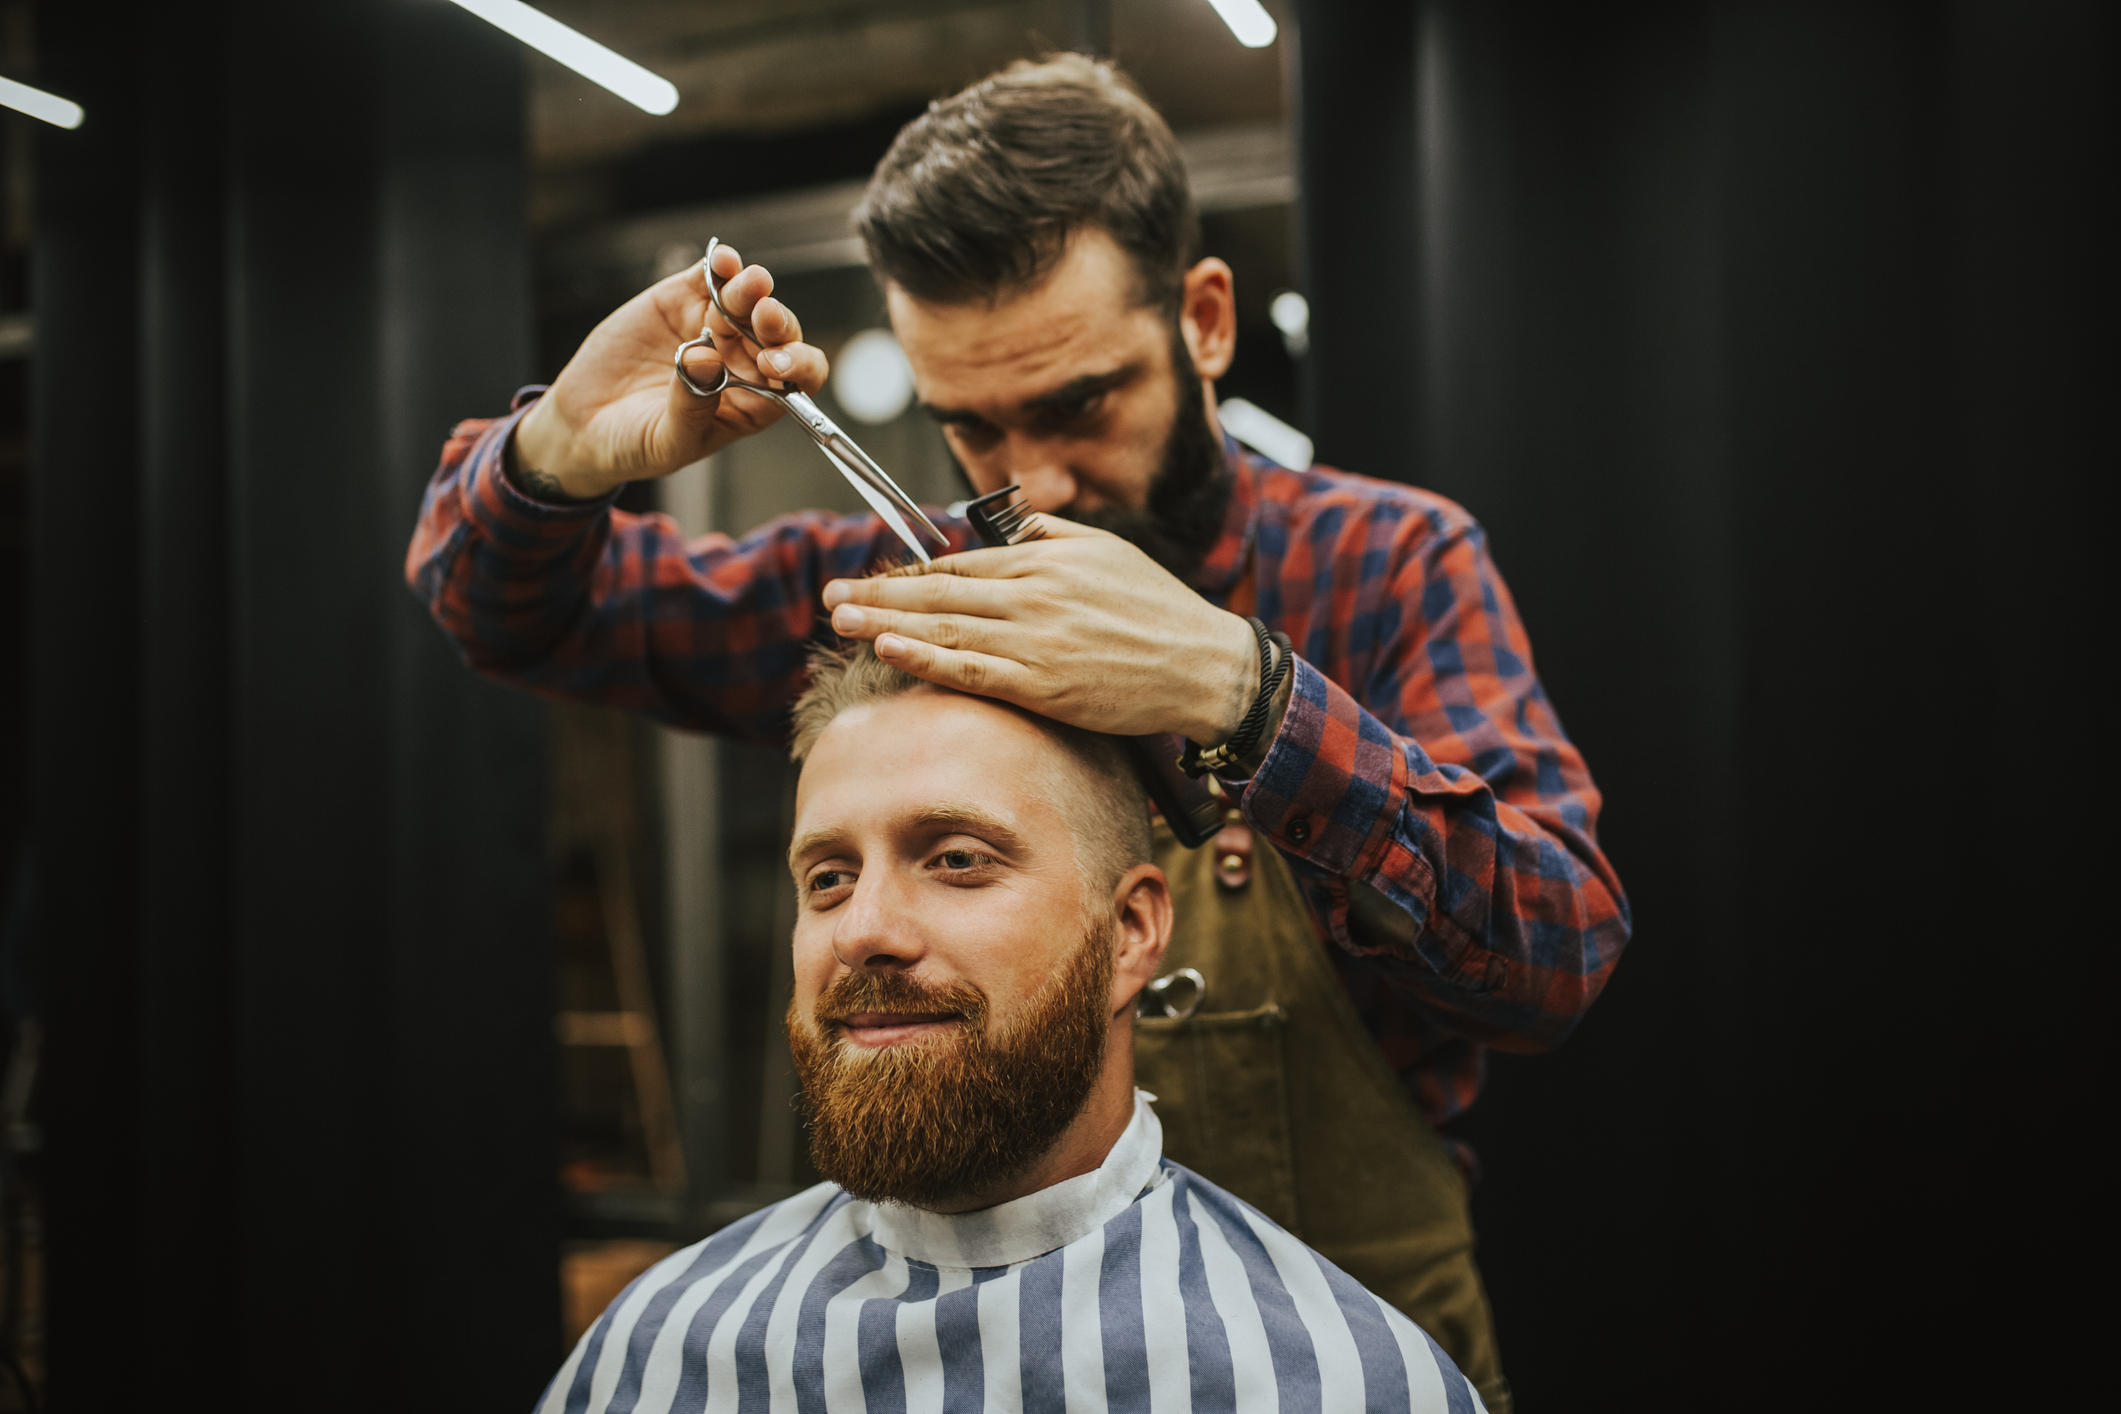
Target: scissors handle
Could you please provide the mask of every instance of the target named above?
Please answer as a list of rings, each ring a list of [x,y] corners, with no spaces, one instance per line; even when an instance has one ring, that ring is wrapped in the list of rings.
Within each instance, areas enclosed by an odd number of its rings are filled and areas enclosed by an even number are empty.
[[[681,345],[674,359],[678,378],[697,396],[714,396],[733,386],[771,399],[786,409],[869,505],[878,513],[923,564],[931,558],[912,527],[924,528],[937,544],[947,546],[948,540],[927,518],[919,505],[805,394],[736,378],[724,361],[721,379],[711,388],[702,388],[692,380],[683,367],[683,353],[689,348],[711,343],[704,329],[701,337]]]
[[[939,545],[947,546],[949,540],[930,522],[916,502],[805,394],[792,388],[778,388],[734,377],[725,358],[720,381],[711,389],[698,387],[684,370],[683,355],[689,348],[713,345],[707,327],[697,338],[679,346],[675,359],[678,376],[688,389],[698,396],[713,396],[732,386],[770,398],[787,410],[846,478],[924,564],[931,558],[913,528],[918,525]],[[712,259],[721,244],[711,237],[700,265],[713,308],[746,340],[763,353],[764,347],[749,323],[729,310],[720,298],[720,282],[712,268]]]
[[[755,348],[763,353],[765,347],[748,319],[737,315],[727,307],[720,297],[721,283],[712,268],[712,259],[720,247],[719,239],[711,237],[701,261],[701,268],[712,305],[732,327]]]

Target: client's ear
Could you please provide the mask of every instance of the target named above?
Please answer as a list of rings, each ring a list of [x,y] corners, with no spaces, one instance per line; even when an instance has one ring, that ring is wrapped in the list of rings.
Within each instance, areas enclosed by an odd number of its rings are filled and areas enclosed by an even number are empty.
[[[1115,960],[1111,1006],[1114,1015],[1130,1007],[1138,993],[1159,974],[1172,930],[1173,914],[1167,878],[1154,864],[1142,863],[1129,870],[1116,884],[1112,903],[1116,925]]]

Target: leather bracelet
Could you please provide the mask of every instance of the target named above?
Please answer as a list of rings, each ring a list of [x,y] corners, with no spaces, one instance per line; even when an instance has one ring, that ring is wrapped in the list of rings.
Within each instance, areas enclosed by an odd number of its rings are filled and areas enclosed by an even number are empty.
[[[1248,756],[1256,747],[1265,730],[1274,701],[1293,664],[1293,646],[1285,633],[1270,632],[1259,618],[1248,618],[1260,648],[1260,687],[1252,705],[1229,740],[1217,746],[1203,748],[1189,739],[1177,764],[1188,776],[1196,779],[1212,771],[1219,772]]]

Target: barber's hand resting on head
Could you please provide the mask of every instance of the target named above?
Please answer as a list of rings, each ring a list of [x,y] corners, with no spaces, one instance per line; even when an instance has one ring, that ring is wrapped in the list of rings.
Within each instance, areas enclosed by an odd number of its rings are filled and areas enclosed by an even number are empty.
[[[797,317],[772,296],[773,277],[761,266],[742,267],[738,253],[725,246],[716,251],[716,272],[728,307],[749,321],[767,348],[761,368],[754,351],[711,305],[699,264],[654,284],[609,316],[589,335],[549,390],[516,426],[508,471],[524,490],[545,499],[591,499],[629,481],[665,476],[775,422],[783,411],[773,400],[734,387],[707,399],[691,393],[675,375],[672,360],[678,346],[698,336],[706,320],[715,347],[688,351],[685,371],[702,388],[721,381],[724,363],[736,377],[756,382],[777,381],[811,393],[823,386],[828,367],[822,351],[804,343]]]
[[[1246,621],[1211,605],[1128,541],[1048,514],[1038,518],[1046,538],[1008,547],[974,550],[936,560],[925,575],[833,580],[823,591],[834,629],[845,638],[875,640],[879,656],[926,681],[999,699],[1087,730],[1126,735],[1176,731],[1205,746],[1220,743],[1234,734],[1259,689],[1258,641]]]

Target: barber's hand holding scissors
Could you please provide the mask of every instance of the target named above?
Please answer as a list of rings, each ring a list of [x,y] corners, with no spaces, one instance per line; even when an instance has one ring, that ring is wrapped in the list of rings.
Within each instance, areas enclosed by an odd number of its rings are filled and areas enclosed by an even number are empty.
[[[683,388],[673,369],[672,351],[707,328],[715,345],[687,351],[685,371],[703,389],[720,384],[725,366],[739,379],[778,382],[810,393],[821,388],[828,363],[820,350],[803,342],[796,316],[772,295],[773,277],[760,266],[743,267],[735,250],[723,246],[715,252],[717,278],[725,281],[722,298],[739,318],[747,318],[767,351],[758,359],[720,312],[712,308],[699,264],[656,283],[609,316],[590,334],[551,387],[517,426],[511,451],[513,472],[535,494],[587,500],[604,494],[625,482],[665,476],[777,421],[783,410],[771,399],[734,388],[704,399]]]
[[[1114,535],[1047,515],[1038,517],[1045,538],[1006,547],[974,550],[937,559],[925,575],[831,581],[823,591],[835,631],[847,638],[874,640],[880,656],[923,680],[995,698],[1089,730],[1126,735],[1176,731],[1205,746],[1229,739],[1249,709],[1260,685],[1257,639],[1244,620],[1213,606],[1134,546]]]

